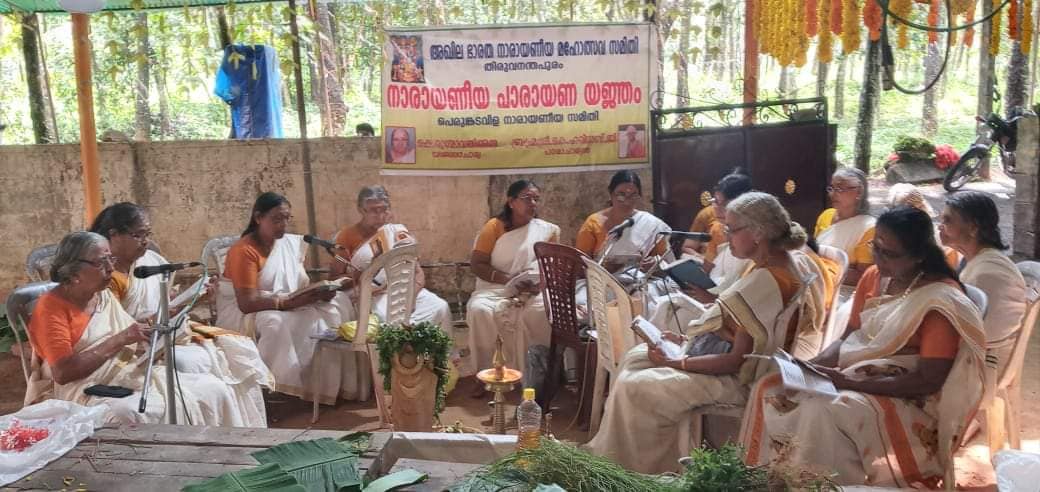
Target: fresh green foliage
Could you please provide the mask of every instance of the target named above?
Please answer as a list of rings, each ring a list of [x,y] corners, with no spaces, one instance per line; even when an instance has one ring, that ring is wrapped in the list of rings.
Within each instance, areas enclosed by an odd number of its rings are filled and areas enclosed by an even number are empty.
[[[382,477],[372,482],[365,487],[364,492],[388,492],[395,489],[409,485],[416,484],[424,481],[428,478],[427,474],[411,469],[406,469]]]
[[[743,451],[740,447],[733,444],[727,444],[717,450],[704,447],[692,450],[691,457],[682,476],[681,490],[691,492],[719,492],[739,490],[749,490],[762,489],[766,487],[768,477],[765,469],[747,467],[742,460]]]
[[[384,389],[389,391],[391,387],[392,367],[391,361],[394,355],[403,352],[408,348],[420,357],[431,361],[434,372],[437,376],[436,401],[434,411],[436,417],[444,408],[446,396],[445,388],[449,375],[449,359],[452,343],[452,338],[435,324],[428,322],[422,322],[414,325],[400,325],[382,324],[374,341],[379,351],[379,372],[384,378]]]
[[[295,478],[288,474],[277,464],[270,463],[261,466],[223,474],[215,478],[187,485],[183,488],[181,492],[264,492],[269,491],[304,492],[308,490],[300,485]]]
[[[892,149],[898,153],[905,154],[911,157],[925,159],[930,158],[934,155],[936,147],[932,142],[927,139],[920,137],[908,135],[903,135],[897,139]]]
[[[0,353],[5,353],[10,351],[12,346],[18,342],[14,330],[18,330],[17,334],[22,341],[27,341],[27,336],[23,327],[18,323],[13,323],[8,319],[5,305],[0,304]]]
[[[360,491],[362,483],[358,470],[357,454],[349,451],[346,446],[331,437],[313,440],[288,442],[251,454],[260,464],[275,464],[298,481],[305,489],[311,492],[336,491]]]

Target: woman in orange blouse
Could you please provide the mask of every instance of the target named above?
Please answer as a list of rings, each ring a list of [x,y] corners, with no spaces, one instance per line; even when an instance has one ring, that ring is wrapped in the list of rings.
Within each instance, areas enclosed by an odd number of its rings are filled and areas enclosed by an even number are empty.
[[[811,361],[816,370],[829,377],[840,392],[838,398],[787,391],[777,376],[763,379],[753,391],[742,431],[749,466],[779,460],[798,469],[834,470],[841,485],[866,484],[891,487],[936,486],[944,474],[944,467],[981,401],[984,390],[984,337],[980,312],[967,297],[936,241],[930,217],[919,209],[902,206],[887,211],[878,218],[872,250],[876,265],[868,268],[859,281],[846,335]]]
[[[659,232],[671,231],[667,225],[652,214],[637,209],[642,197],[641,192],[641,180],[635,172],[628,170],[615,172],[608,186],[610,197],[610,206],[588,216],[577,233],[575,247],[591,257],[598,258],[605,254],[609,243],[608,231],[630,219],[632,223],[613,238],[613,246],[609,248],[611,256],[638,256],[663,255],[668,248],[667,237],[658,235]]]

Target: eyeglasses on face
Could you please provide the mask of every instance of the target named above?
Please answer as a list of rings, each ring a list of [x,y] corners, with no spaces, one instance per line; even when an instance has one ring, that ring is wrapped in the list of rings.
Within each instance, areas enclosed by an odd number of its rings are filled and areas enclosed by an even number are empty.
[[[118,258],[112,255],[107,255],[100,257],[96,260],[79,259],[76,261],[88,264],[100,270],[109,269],[113,268],[116,263]]]
[[[748,228],[749,226],[745,225],[736,227],[731,227],[725,224],[724,229],[725,235],[732,235],[737,233],[743,230]]]
[[[882,258],[890,260],[897,260],[907,256],[907,252],[899,252],[880,247],[876,241],[870,241],[869,244],[873,253],[876,258]]]
[[[522,194],[517,197],[518,201],[519,200],[534,204],[538,203],[543,199],[539,195],[529,194]]]
[[[636,199],[642,196],[639,192],[634,192],[628,193],[619,191],[612,194],[612,198],[623,201],[631,199]]]
[[[860,188],[857,186],[837,186],[831,185],[826,188],[827,193],[845,193],[845,192],[858,190]]]

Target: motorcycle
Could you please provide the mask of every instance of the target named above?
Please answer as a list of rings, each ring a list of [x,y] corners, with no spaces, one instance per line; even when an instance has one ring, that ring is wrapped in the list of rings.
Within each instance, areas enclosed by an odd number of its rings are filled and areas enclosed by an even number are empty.
[[[947,192],[953,192],[958,190],[977,175],[982,166],[988,163],[993,145],[997,146],[1005,174],[1013,172],[1015,167],[1015,152],[1017,144],[1017,121],[1030,112],[1021,108],[1016,108],[1011,111],[1010,119],[1005,120],[995,113],[990,114],[988,118],[976,117],[977,121],[985,125],[987,129],[947,172],[943,184]]]

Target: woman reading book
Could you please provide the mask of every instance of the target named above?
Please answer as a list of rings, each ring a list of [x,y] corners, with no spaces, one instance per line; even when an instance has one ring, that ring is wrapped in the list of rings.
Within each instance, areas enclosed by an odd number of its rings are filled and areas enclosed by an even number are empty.
[[[185,318],[177,332],[176,365],[178,371],[190,373],[210,374],[225,381],[232,381],[231,387],[243,416],[242,426],[266,428],[267,422],[261,387],[271,385],[270,372],[262,360],[253,339],[227,331],[202,327],[198,329],[214,336],[210,338],[201,335],[193,336],[195,323]],[[115,260],[108,289],[131,317],[140,322],[153,323],[160,307],[160,274],[141,279],[133,275],[134,268],[145,266],[156,266],[168,263],[160,254],[147,248],[152,232],[150,218],[143,208],[129,201],[107,206],[95,219],[90,231],[104,236],[108,241]],[[171,305],[171,318],[181,308]]]
[[[369,362],[364,354],[333,351],[321,359],[322,367],[312,367],[311,362],[317,340],[312,336],[324,334],[355,318],[353,308],[345,292],[323,288],[308,288],[308,278],[304,266],[306,249],[302,244],[302,236],[286,233],[292,217],[291,205],[283,195],[265,191],[255,202],[249,223],[241,238],[228,250],[224,271],[218,290],[218,326],[257,336],[260,355],[273,372],[277,391],[299,397],[311,396],[307,382],[315,371],[322,371],[322,385],[317,396],[322,403],[333,404],[339,396],[348,399],[367,399],[371,384],[369,370],[357,370]]]
[[[776,376],[764,377],[753,390],[741,434],[748,465],[759,465],[778,460],[794,469],[810,469],[835,474],[840,485],[866,484],[884,487],[937,487],[967,425],[978,408],[985,390],[985,336],[980,312],[967,296],[936,242],[930,216],[917,209],[903,206],[887,211],[878,218],[872,247],[875,265],[867,269],[859,281],[846,334],[810,362],[831,379],[841,394],[835,399],[787,391]]]
[[[725,217],[725,225],[734,256],[755,262],[741,279],[720,295],[718,301],[687,329],[687,337],[665,332],[666,339],[683,345],[681,356],[669,356],[658,346],[638,345],[627,353],[607,402],[602,425],[596,435],[587,445],[592,452],[609,458],[632,470],[645,473],[673,472],[679,468],[678,459],[688,453],[691,443],[682,441],[680,429],[691,421],[693,411],[699,407],[720,404],[745,405],[748,387],[763,370],[761,361],[743,357],[755,350],[766,350],[775,320],[783,308],[792,300],[807,272],[803,261],[789,253],[805,245],[806,235],[800,224],[794,223],[776,198],[765,193],[749,192],[728,203]],[[788,328],[789,340],[784,349],[813,356],[819,348],[819,331],[822,320],[822,299],[808,291],[801,299],[800,314]]]

